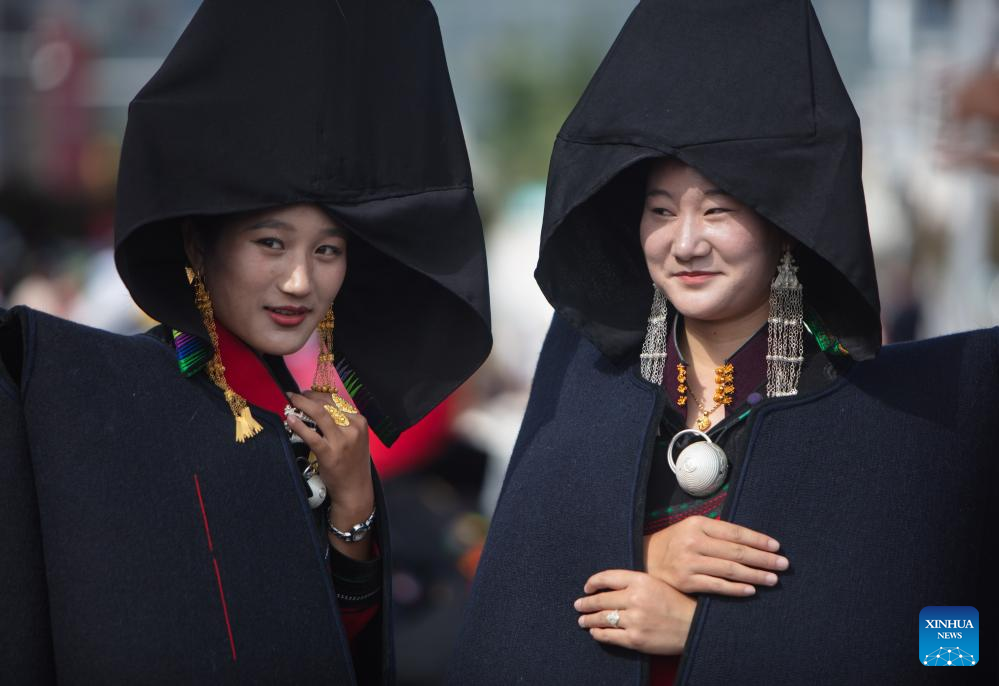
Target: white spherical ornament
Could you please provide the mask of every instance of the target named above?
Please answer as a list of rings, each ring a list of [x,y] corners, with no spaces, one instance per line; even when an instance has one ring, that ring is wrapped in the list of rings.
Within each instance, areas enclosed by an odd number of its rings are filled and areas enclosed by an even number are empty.
[[[669,445],[667,454],[669,466],[676,476],[679,486],[687,493],[695,497],[701,497],[711,494],[724,484],[728,470],[728,461],[724,450],[714,443],[704,432],[694,429],[687,429],[676,434]],[[687,433],[697,435],[704,440],[689,445],[680,452],[679,459],[674,462],[673,449],[678,437]]]
[[[327,493],[327,489],[321,478],[317,475],[313,475],[307,479],[306,483],[309,492],[308,503],[311,509],[315,509],[321,506],[326,499]]]

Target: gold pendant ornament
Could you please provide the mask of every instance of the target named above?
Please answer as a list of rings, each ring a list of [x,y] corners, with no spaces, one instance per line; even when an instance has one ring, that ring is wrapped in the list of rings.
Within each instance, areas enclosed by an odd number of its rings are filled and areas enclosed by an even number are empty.
[[[210,296],[204,284],[202,277],[189,267],[185,267],[187,277],[195,292],[195,304],[202,318],[203,324],[209,336],[213,354],[205,369],[212,382],[222,391],[235,420],[235,439],[237,443],[242,443],[261,432],[263,428],[253,417],[247,402],[229,386],[225,376],[225,368],[220,359],[218,339]]]
[[[322,405],[336,425],[343,427],[349,426],[350,422],[345,413],[333,405],[327,404]]]
[[[340,396],[335,386],[334,386],[331,393],[332,402],[338,410],[346,414],[357,414],[357,410],[347,400]]]
[[[339,395],[335,382],[335,374],[333,346],[333,331],[335,321],[333,311],[332,303],[317,328],[319,336],[320,347],[314,379],[311,389],[317,392],[330,394],[332,405],[323,405],[330,415],[339,426],[346,426],[350,423],[344,415],[357,414],[357,409],[348,401]]]

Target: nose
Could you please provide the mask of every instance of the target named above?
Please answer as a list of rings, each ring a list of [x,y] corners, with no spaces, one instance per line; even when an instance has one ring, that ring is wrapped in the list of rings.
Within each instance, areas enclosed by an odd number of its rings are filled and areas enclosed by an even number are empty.
[[[704,224],[699,212],[681,213],[678,232],[674,238],[672,252],[677,261],[682,263],[689,262],[694,259],[707,256],[710,252],[711,248],[705,237]]]
[[[303,297],[307,295],[311,292],[311,276],[307,264],[299,262],[292,266],[291,270],[282,279],[279,285],[280,290],[286,294],[298,297]]]

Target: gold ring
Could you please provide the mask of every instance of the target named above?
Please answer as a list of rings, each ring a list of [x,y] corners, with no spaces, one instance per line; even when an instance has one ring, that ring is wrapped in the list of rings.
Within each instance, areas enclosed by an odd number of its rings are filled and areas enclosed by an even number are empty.
[[[331,393],[332,403],[342,412],[346,414],[357,414],[357,410],[354,406],[337,393],[335,387]]]
[[[343,427],[349,426],[350,422],[346,415],[334,405],[324,404],[323,406],[336,425]]]

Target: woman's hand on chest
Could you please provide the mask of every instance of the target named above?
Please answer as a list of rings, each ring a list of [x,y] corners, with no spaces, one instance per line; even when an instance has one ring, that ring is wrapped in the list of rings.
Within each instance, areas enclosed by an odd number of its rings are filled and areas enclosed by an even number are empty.
[[[689,594],[708,593],[733,596],[746,596],[754,594],[758,585],[771,586],[777,584],[777,575],[773,572],[787,570],[789,560],[775,553],[780,543],[768,536],[735,524],[698,515],[686,518],[644,538],[645,564],[649,574],[665,582],[680,592]]]
[[[644,572],[616,569],[598,573],[587,580],[584,590],[588,595],[576,600],[574,606],[580,614],[578,622],[597,641],[627,648],[650,654],[675,655],[683,651],[697,601]]]

